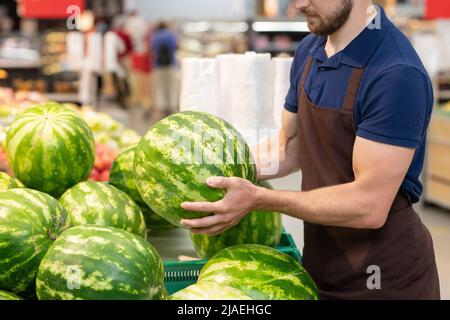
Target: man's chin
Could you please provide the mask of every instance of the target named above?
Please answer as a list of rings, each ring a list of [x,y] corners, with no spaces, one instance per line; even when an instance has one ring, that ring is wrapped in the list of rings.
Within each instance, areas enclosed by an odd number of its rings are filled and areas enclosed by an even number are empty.
[[[323,33],[323,28],[320,26],[316,24],[308,23],[308,27],[311,33],[312,33],[316,35],[320,36],[327,35]]]

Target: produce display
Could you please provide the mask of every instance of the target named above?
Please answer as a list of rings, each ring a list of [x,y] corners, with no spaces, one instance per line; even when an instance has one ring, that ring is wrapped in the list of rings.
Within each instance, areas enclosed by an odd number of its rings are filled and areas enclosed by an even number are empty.
[[[47,251],[59,234],[70,226],[67,213],[57,200],[48,195],[38,191],[27,189],[13,189],[0,192],[0,290],[5,290],[17,294],[23,293],[28,296],[33,290],[35,277],[40,263]]]
[[[282,232],[282,218],[280,213],[272,212],[264,212],[254,211],[245,216],[238,225],[219,235],[211,236],[200,234],[195,234],[191,233],[191,240],[198,255],[202,258],[206,259],[210,258],[223,249],[240,244],[258,244],[276,248],[280,240]],[[267,188],[272,188],[267,182],[259,182],[258,184]]]
[[[1,172],[0,173],[0,192],[3,191],[16,188],[24,188],[24,185],[18,180],[12,177],[5,173]]]
[[[89,180],[101,182],[108,182],[111,168],[113,162],[116,156],[116,151],[107,145],[101,144],[96,144],[95,149],[95,158],[94,167],[89,178]]]
[[[75,110],[79,110],[80,115],[87,123],[94,135],[94,138],[97,144],[106,145],[115,150],[121,150],[129,146],[137,144],[142,138],[133,130],[125,128],[125,126],[105,113],[94,112],[90,107],[85,107],[80,110],[78,108],[74,108]]]
[[[134,176],[134,155],[136,146],[130,146],[121,152],[114,161],[110,173],[110,184],[113,185],[130,196],[140,207],[144,215],[147,228],[152,229],[162,229],[172,228],[176,227],[152,211],[142,198],[137,188]]]
[[[107,182],[109,178],[109,173],[112,162],[115,158],[118,152],[129,146],[137,144],[141,138],[134,130],[128,129],[122,124],[105,113],[100,113],[87,106],[79,107],[73,104],[66,103],[60,105],[75,112],[86,121],[94,136],[95,146],[95,163],[91,173],[89,179],[95,181]],[[12,174],[8,161],[5,148],[6,140],[6,128],[19,116],[26,112],[30,109],[46,102],[45,98],[38,94],[32,93],[18,92],[16,95],[11,89],[0,88],[0,170]]]
[[[255,183],[256,175],[256,169],[248,146],[237,130],[221,119],[206,113],[189,111],[180,113],[167,117],[153,126],[137,146],[135,153],[135,177],[138,189],[142,197],[154,212],[163,217],[171,223],[181,227],[180,221],[184,218],[190,219],[204,217],[206,213],[196,212],[189,212],[181,208],[181,204],[186,201],[217,201],[223,198],[225,191],[209,188],[205,182],[208,177],[213,176],[241,177]]]
[[[164,276],[162,260],[156,250],[143,238],[120,229],[96,226],[80,226],[69,229],[58,238],[45,257],[39,268],[36,284],[36,290],[38,298],[44,300],[144,300],[165,298],[167,294],[164,285]]]
[[[28,187],[47,193],[57,198],[68,189],[79,182],[88,179],[94,164],[94,142],[91,130],[83,119],[79,117],[77,113],[54,103],[48,103],[32,109],[21,115],[8,127],[6,143],[7,155],[15,176]]]
[[[31,108],[9,107],[0,111],[0,166],[2,166],[2,149],[10,162],[9,175],[0,171],[0,300],[28,299],[53,300],[135,300],[164,299],[183,300],[318,299],[317,290],[310,277],[297,260],[272,248],[278,244],[282,231],[281,214],[273,212],[251,212],[235,227],[216,237],[191,235],[192,244],[201,258],[207,259],[197,283],[169,296],[164,283],[164,264],[159,253],[147,239],[147,232],[158,229],[179,227],[181,219],[204,217],[204,213],[184,211],[180,206],[184,201],[216,201],[223,198],[225,191],[208,187],[205,182],[209,176],[241,177],[270,189],[270,185],[256,181],[256,169],[247,144],[233,127],[217,117],[202,112],[184,112],[170,116],[154,125],[143,139],[105,114],[100,114],[85,108],[48,102]]]
[[[200,274],[198,282],[208,281],[217,283],[237,289],[248,295],[253,299],[262,300],[318,300],[318,291],[311,277],[297,260],[272,248],[258,245],[239,245],[222,250],[216,254],[203,268]]]
[[[146,228],[144,218],[140,209],[128,195],[111,185],[105,183],[88,181],[90,182],[81,182],[65,192],[61,197],[60,202],[67,211],[74,226],[84,225],[88,224],[119,228],[146,238]]]

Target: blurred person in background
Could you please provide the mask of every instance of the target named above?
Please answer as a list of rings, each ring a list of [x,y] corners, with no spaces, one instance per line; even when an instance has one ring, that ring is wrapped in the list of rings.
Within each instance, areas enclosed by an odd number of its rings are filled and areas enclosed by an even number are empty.
[[[133,45],[130,36],[125,28],[126,19],[122,16],[118,16],[114,18],[112,25],[112,31],[117,37],[119,41],[118,45],[119,47],[117,51],[117,72],[113,72],[113,82],[118,101],[122,108],[128,108],[128,99],[130,95],[129,81],[128,76],[130,73],[129,57],[133,49]]]
[[[157,24],[151,39],[151,48],[154,68],[151,81],[152,85],[152,91],[154,99],[153,104],[156,114],[160,117],[167,116],[178,111],[179,97],[179,75],[176,59],[176,53],[178,46],[178,41],[176,33],[170,29],[166,22],[162,21]]]
[[[146,108],[150,106],[150,96],[148,88],[150,85],[150,73],[152,66],[150,62],[151,58],[148,43],[148,38],[150,34],[150,26],[146,19],[142,17],[137,10],[130,12],[125,25],[125,29],[131,38],[133,49],[131,55],[130,82],[131,86],[131,103],[135,106],[145,107]]]

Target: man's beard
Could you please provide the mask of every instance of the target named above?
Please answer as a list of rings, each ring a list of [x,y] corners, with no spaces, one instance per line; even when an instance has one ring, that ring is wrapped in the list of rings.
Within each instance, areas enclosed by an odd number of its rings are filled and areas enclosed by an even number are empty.
[[[353,6],[353,0],[343,0],[341,5],[327,22],[314,12],[311,12],[306,9],[301,10],[303,14],[307,17],[309,27],[311,32],[317,35],[321,36],[325,36],[333,34],[339,30],[348,20],[352,10]]]

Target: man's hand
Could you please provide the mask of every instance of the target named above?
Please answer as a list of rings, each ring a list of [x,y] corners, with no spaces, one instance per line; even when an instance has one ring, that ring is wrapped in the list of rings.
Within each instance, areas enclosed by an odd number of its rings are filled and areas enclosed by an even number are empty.
[[[244,216],[253,210],[257,197],[258,187],[246,180],[238,178],[212,177],[207,179],[207,185],[212,188],[227,189],[226,195],[222,200],[215,202],[199,202],[193,203],[185,202],[180,206],[185,210],[209,213],[214,213],[214,215],[199,219],[193,220],[182,220],[181,222],[185,227],[190,228],[192,233],[199,234],[218,235],[238,224]]]

